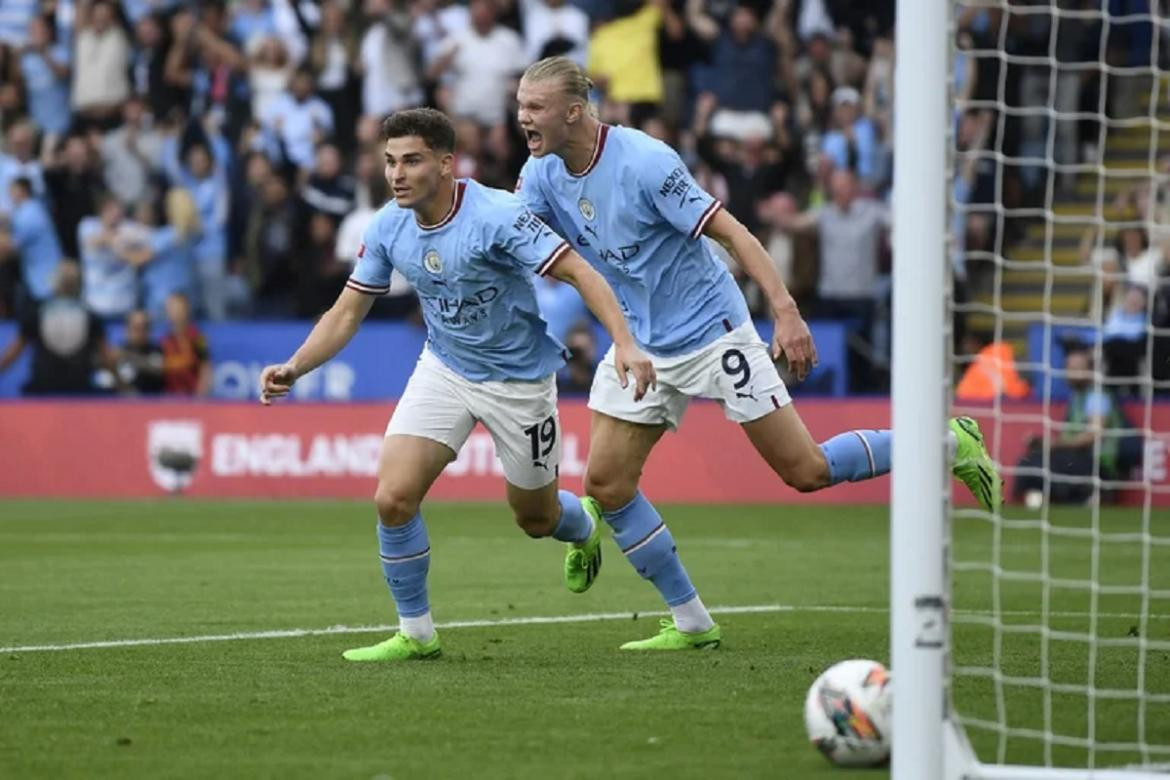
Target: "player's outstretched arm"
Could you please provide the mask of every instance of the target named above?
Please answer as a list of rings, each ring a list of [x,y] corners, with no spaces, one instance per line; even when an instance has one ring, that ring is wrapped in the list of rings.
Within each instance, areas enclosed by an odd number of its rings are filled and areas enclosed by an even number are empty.
[[[345,288],[331,308],[320,318],[302,345],[288,361],[281,365],[270,365],[263,370],[260,380],[260,401],[267,406],[275,399],[286,396],[297,379],[335,356],[353,337],[361,323],[372,307],[374,296],[358,292],[350,288]]]
[[[778,360],[783,353],[798,380],[803,380],[818,361],[816,348],[807,325],[801,316],[794,300],[784,284],[766,250],[749,230],[725,209],[721,209],[708,221],[703,233],[718,242],[734,255],[742,268],[761,288],[768,299],[775,323],[772,345],[772,357]]]
[[[649,387],[656,387],[656,374],[652,363],[636,344],[630,332],[617,300],[605,279],[574,251],[568,249],[548,273],[556,278],[572,285],[578,290],[589,309],[600,321],[612,338],[615,346],[615,363],[621,387],[627,387],[627,371],[631,371],[635,378],[635,400],[641,400]]]

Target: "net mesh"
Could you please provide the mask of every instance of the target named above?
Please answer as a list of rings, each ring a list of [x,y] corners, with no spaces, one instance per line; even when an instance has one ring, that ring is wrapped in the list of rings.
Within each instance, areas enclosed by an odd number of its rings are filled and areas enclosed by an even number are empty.
[[[1170,510],[1170,483],[1166,482],[1165,431],[1170,430],[1170,280],[1165,259],[1170,243],[1170,24],[1157,0],[970,0],[954,5],[950,258],[953,271],[951,368],[958,412],[978,419],[1005,477],[1005,508],[994,514],[975,509],[956,488],[949,532],[952,627],[950,686],[955,712],[981,762],[1061,767],[1170,767]]]

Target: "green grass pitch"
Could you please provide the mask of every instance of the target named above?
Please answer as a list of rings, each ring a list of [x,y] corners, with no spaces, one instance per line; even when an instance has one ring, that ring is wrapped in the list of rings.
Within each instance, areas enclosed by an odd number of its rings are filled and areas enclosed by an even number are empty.
[[[12,650],[29,646],[385,625],[395,620],[377,559],[372,510],[359,502],[0,502],[0,648],[0,739],[0,777],[591,778],[881,778],[886,770],[852,772],[831,768],[805,740],[801,710],[808,685],[829,663],[853,656],[888,660],[888,511],[878,507],[662,507],[690,572],[708,606],[786,605],[782,610],[717,614],[726,640],[719,651],[634,656],[616,651],[619,643],[655,632],[660,601],[607,540],[602,575],[589,594],[571,595],[560,583],[562,547],[553,541],[531,541],[512,525],[504,505],[435,504],[426,509],[432,543],[431,600],[438,622],[483,621],[492,625],[441,629],[445,656],[439,661],[395,666],[345,664],[340,651],[383,638],[388,632],[325,634],[47,651]],[[1005,570],[1047,565],[1052,576],[1072,581],[1096,573],[1103,584],[1133,583],[1146,571],[1151,587],[1170,588],[1170,561],[1159,547],[1146,562],[1135,544],[1093,545],[1078,535],[1053,535],[1043,560],[1037,531],[1005,530],[997,540],[983,520],[961,519],[956,526],[958,558],[991,561],[993,545]],[[1109,647],[1090,660],[1082,643],[1052,640],[1046,651],[1052,680],[1085,683],[1091,663],[1098,688],[1137,685],[1138,651]],[[1008,689],[1002,703],[1010,726],[1044,729],[1046,711],[1053,732],[1084,737],[1089,727],[1087,697]],[[1097,604],[1099,635],[1127,636],[1143,624],[1149,638],[1170,640],[1170,604],[1101,595]],[[1137,732],[1135,703],[1098,699],[1092,724],[1099,739],[1132,740]],[[1036,621],[1044,595],[1035,583],[1001,581],[998,596],[1009,622]],[[1027,634],[1007,636],[998,650],[1004,673],[1026,676],[1040,672],[1040,639]],[[1057,588],[1047,592],[1055,629],[1088,629],[1090,594]],[[990,629],[962,623],[957,626],[958,663],[989,666],[996,645]],[[960,573],[954,594],[959,609],[987,610],[995,596],[990,575]],[[975,717],[997,718],[995,685],[972,677],[957,688],[963,710]],[[1153,650],[1142,665],[1146,689],[1170,692],[1170,658]],[[1170,745],[1170,712],[1151,704],[1146,714],[1146,742]],[[1001,745],[1010,760],[1044,760],[1043,745],[1015,738]],[[1101,517],[1100,529],[1133,530],[1141,512],[1119,509]],[[522,624],[516,618],[582,615],[626,612],[620,619]],[[1001,746],[993,734],[971,732],[984,757],[994,758]],[[1085,751],[1057,746],[1050,757],[1058,763],[1084,761]],[[1087,512],[1054,515],[1067,529],[1088,526]],[[1097,753],[1098,763],[1125,763],[1141,756]]]

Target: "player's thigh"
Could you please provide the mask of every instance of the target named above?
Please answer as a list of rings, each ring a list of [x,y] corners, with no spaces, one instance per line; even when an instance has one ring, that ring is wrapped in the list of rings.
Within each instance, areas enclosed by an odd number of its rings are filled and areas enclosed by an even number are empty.
[[[664,426],[673,430],[677,428],[689,402],[689,397],[680,391],[674,381],[671,368],[659,365],[659,361],[655,361],[657,376],[657,386],[648,389],[642,400],[634,401],[634,382],[631,376],[626,387],[622,387],[615,365],[615,349],[611,346],[597,367],[590,393],[588,403],[590,409],[609,417],[644,426]]]
[[[457,453],[447,445],[434,439],[412,434],[390,434],[383,440],[378,469],[378,485],[374,496],[380,519],[388,525],[397,525],[407,522],[416,512],[427,492],[446,466],[454,459]]]
[[[610,511],[620,508],[633,499],[646,461],[654,447],[668,428],[665,423],[647,424],[633,422],[595,411],[591,421],[590,446],[585,475],[585,489],[587,494],[597,500],[605,510]]]
[[[742,428],[755,448],[773,470],[778,475],[789,485],[801,491],[811,491],[827,486],[829,477],[828,466],[821,448],[812,438],[793,404],[789,403],[763,416],[742,424]]]
[[[482,422],[491,436],[507,482],[519,489],[529,491],[543,488],[556,481],[561,457],[561,430],[556,404],[557,396],[554,376],[530,382],[487,382],[477,385],[471,405],[476,418]]]
[[[456,456],[475,424],[475,418],[466,400],[466,382],[425,352],[414,371],[387,427],[380,458],[376,499],[384,521],[415,509],[444,467]]]

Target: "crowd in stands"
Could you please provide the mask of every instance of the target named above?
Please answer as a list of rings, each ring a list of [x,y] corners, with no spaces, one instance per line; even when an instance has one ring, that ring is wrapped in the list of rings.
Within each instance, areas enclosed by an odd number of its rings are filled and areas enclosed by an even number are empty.
[[[1147,0],[1023,0],[991,7],[959,6],[954,70],[956,166],[953,187],[952,261],[956,303],[962,304],[974,298],[991,299],[998,269],[1029,225],[1044,224],[1045,215],[1065,203],[1089,207],[1080,251],[1083,275],[1094,286],[1080,318],[1096,332],[1085,334],[1083,344],[1105,343],[1101,370],[1116,381],[1112,385],[1119,395],[1138,394],[1142,379],[1170,380],[1170,336],[1156,336],[1157,329],[1170,328],[1169,192],[1170,159],[1160,161],[1147,180],[1126,178],[1135,184],[1097,207],[1098,187],[1107,190],[1124,172],[1111,171],[1105,155],[1107,142],[1127,122],[1144,142],[1161,93],[1151,73],[1170,67],[1166,30],[1154,27],[1154,5]],[[956,353],[971,357],[975,372],[987,374],[987,349],[1000,350],[990,333],[967,333],[965,316],[955,320]],[[1010,376],[995,387],[1016,389],[1008,397],[1021,397]],[[1145,162],[1151,151],[1138,147],[1139,163]],[[1152,343],[1154,359],[1146,358],[1148,343]],[[1097,229],[1103,217],[1109,229]],[[967,398],[987,398],[985,391]]]
[[[893,74],[893,0],[864,3],[827,0],[289,0],[184,1],[180,0],[4,0],[0,12],[0,315],[19,320],[52,298],[62,264],[80,264],[80,303],[103,323],[119,322],[138,310],[161,322],[172,294],[185,295],[198,319],[315,317],[329,305],[346,280],[364,226],[387,197],[381,162],[380,120],[395,109],[435,105],[454,118],[458,131],[457,174],[511,190],[527,152],[514,120],[514,86],[525,66],[544,56],[564,53],[589,69],[603,120],[638,127],[676,146],[699,180],[766,243],[785,279],[811,314],[849,318],[866,359],[881,365],[888,346],[869,337],[882,312],[880,279],[888,274],[888,211],[881,204],[890,187]],[[538,291],[559,336],[586,339],[581,302],[550,284]],[[398,279],[372,316],[410,318],[415,309],[408,285]],[[763,299],[743,277],[748,298],[759,311]],[[859,376],[863,383],[882,380],[880,371]]]
[[[841,320],[849,329],[851,391],[881,392],[888,383],[892,143],[894,96],[893,0],[256,0],[3,0],[0,17],[0,318],[25,319],[51,299],[63,265],[80,265],[80,303],[103,323],[122,321],[136,311],[160,323],[174,294],[184,295],[197,319],[315,317],[331,304],[351,269],[363,228],[388,195],[381,164],[380,120],[395,109],[435,105],[454,118],[458,130],[457,174],[510,190],[527,153],[513,116],[516,78],[536,58],[563,53],[584,65],[594,80],[601,119],[642,129],[676,147],[702,184],[761,239],[807,316]],[[1077,109],[1126,116],[1139,111],[1140,78],[1074,67],[1079,63],[1149,64],[1153,26],[1142,18],[1149,0],[1109,0],[1104,12],[1129,21],[1109,20],[1060,12],[1102,8],[1100,0],[1058,0],[1048,13],[1009,13],[1006,5],[956,2],[953,263],[956,300],[965,302],[992,283],[997,254],[1025,228],[1015,211],[1050,200],[1053,191],[1075,186],[1073,165],[1099,159],[1099,123]],[[557,336],[567,338],[586,317],[579,300],[552,282],[537,290]],[[408,284],[397,277],[371,316],[410,319],[416,308]],[[1135,334],[1138,292],[1119,292],[1105,316],[1113,333]],[[764,314],[760,291],[725,257],[756,313]],[[1077,118],[1064,121],[1014,108],[1047,103]],[[1018,58],[980,55],[999,48]]]

